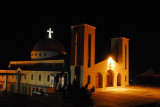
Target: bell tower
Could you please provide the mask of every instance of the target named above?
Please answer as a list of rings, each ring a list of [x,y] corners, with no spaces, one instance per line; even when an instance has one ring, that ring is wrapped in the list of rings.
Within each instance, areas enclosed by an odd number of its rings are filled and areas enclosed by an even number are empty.
[[[79,25],[71,26],[71,31],[72,35],[71,40],[71,52],[70,61],[71,79],[71,84],[75,78],[78,82],[81,88],[82,85],[83,87],[83,78],[86,71],[87,73],[87,69],[93,66],[94,66],[95,62],[95,31],[96,27],[87,24],[83,24]]]
[[[119,37],[117,38],[112,38],[111,41],[111,50],[112,56],[115,62],[116,60],[117,64],[121,67],[121,70],[116,71],[122,75],[122,78],[121,83],[124,87],[125,86],[129,85],[129,39],[124,37]]]

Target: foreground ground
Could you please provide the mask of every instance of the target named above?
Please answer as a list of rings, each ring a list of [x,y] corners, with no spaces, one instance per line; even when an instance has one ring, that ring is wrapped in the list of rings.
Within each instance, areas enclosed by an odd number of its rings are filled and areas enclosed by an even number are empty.
[[[139,106],[146,106],[151,107],[155,106],[157,107],[160,100],[160,87],[154,87],[136,86],[132,86],[128,87],[124,87],[126,88],[121,87],[115,88],[107,88],[104,90],[98,90],[92,95],[92,99],[93,97],[95,103],[94,106],[97,107],[101,106],[118,107],[122,107]]]
[[[97,89],[96,92],[93,93],[92,98],[94,101],[94,107],[108,106],[111,107],[121,107],[140,106],[146,106],[151,107],[155,106],[157,107],[160,100],[160,88],[154,87],[136,86],[129,86],[131,87],[127,87],[109,88],[104,89],[106,90]],[[63,102],[62,97],[59,95],[61,94],[52,94],[47,97],[46,96],[40,97],[19,98],[12,98],[14,97],[6,98],[0,97],[0,105],[3,106],[13,107],[16,106],[31,107],[35,106],[42,107],[53,107],[73,106],[71,103]]]

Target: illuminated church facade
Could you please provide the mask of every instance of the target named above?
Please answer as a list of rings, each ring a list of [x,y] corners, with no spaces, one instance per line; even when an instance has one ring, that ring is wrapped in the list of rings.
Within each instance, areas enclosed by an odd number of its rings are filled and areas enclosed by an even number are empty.
[[[75,78],[77,80],[80,87],[85,86],[87,83],[89,89],[93,87],[98,88],[114,87],[121,86],[129,86],[129,39],[124,37],[114,38],[111,39],[111,55],[106,59],[99,63],[95,64],[95,33],[96,27],[86,24],[80,24],[82,25],[71,26],[71,30],[72,34],[71,37],[71,44],[70,61],[65,60],[67,56],[63,46],[60,42],[55,39],[51,37],[51,33],[53,33],[50,28],[47,32],[49,32],[49,37],[41,40],[36,43],[33,48],[31,52],[31,60],[25,61],[10,61],[10,63],[7,70],[0,70],[0,90],[4,90],[31,95],[35,92],[42,90],[47,93],[51,93],[60,88],[68,85],[66,84],[72,83]],[[67,66],[68,64],[69,62],[69,66]]]
[[[111,38],[111,55],[107,58],[101,62],[95,64],[95,33],[96,27],[88,25],[89,24],[83,24],[81,25],[71,26],[72,37],[71,38],[71,55],[70,59],[71,81],[73,81],[76,77],[79,82],[79,86],[84,86],[89,83],[88,88],[96,87],[95,88],[117,87],[118,86],[128,86],[129,84],[129,39],[124,37],[115,38]]]

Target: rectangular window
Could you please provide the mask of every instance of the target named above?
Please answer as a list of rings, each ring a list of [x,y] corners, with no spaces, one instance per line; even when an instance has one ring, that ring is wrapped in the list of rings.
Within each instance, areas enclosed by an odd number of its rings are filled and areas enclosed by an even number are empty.
[[[125,74],[125,83],[127,80],[127,78]]]
[[[91,65],[91,35],[89,33],[88,40],[88,67],[92,66]]]
[[[76,67],[78,63],[79,65],[80,55],[80,37],[78,33],[76,34],[75,43],[75,65]]]
[[[33,80],[33,73],[31,76],[31,80]]]
[[[50,76],[48,74],[47,79],[47,81],[50,81]]]
[[[36,92],[38,92],[38,88],[36,88]]]
[[[116,46],[116,61],[118,64],[118,43]]]
[[[39,75],[39,81],[41,81],[41,75]]]
[[[90,84],[90,75],[88,75],[88,84]]]
[[[26,75],[24,75],[24,79],[26,79]]]
[[[125,44],[125,69],[127,69],[127,46]]]

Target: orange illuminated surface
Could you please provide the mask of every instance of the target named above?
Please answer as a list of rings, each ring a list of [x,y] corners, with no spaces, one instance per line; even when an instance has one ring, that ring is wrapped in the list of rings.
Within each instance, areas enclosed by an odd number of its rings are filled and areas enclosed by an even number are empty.
[[[109,68],[112,68],[113,64],[113,59],[110,57],[109,56],[108,63]]]
[[[141,106],[145,107],[145,106],[149,107],[153,107],[153,105],[160,102],[160,89],[159,87],[155,87],[139,86],[131,86],[127,87],[116,87],[118,88],[112,87],[108,87],[104,89],[106,90],[98,90],[94,92],[94,95],[92,95],[92,99],[93,99],[95,103],[94,106],[99,107],[99,106],[116,107],[125,107],[136,106],[137,107]]]

